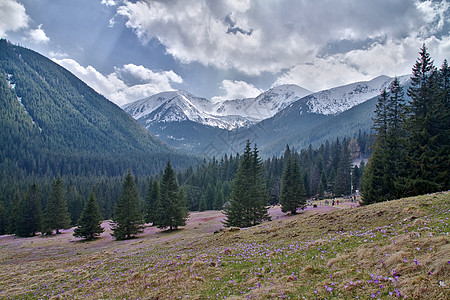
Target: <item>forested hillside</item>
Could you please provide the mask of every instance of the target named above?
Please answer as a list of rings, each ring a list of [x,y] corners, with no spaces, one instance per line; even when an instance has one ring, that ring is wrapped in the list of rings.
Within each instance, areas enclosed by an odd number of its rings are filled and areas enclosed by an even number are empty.
[[[42,207],[46,205],[53,180],[58,174],[62,177],[72,222],[76,221],[91,190],[95,191],[103,217],[111,217],[114,204],[117,200],[121,178],[130,169],[135,175],[154,175],[161,171],[169,158],[176,169],[185,168],[196,162],[196,159],[178,153],[157,139],[117,106],[96,92],[65,69],[43,56],[31,50],[13,45],[2,39],[0,45],[0,213],[10,211],[15,195],[23,197],[34,181],[38,183]],[[1,222],[5,222],[5,216],[0,216]]]
[[[34,51],[10,44],[5,40],[0,41],[0,117],[1,127],[0,138],[2,146],[0,150],[0,162],[2,177],[36,175],[54,176],[58,174],[63,175],[106,175],[111,176],[124,174],[129,167],[137,174],[152,174],[163,168],[169,156],[175,165],[181,162],[189,162],[185,157],[177,154],[170,148],[155,138],[117,106],[93,90],[65,69]]]

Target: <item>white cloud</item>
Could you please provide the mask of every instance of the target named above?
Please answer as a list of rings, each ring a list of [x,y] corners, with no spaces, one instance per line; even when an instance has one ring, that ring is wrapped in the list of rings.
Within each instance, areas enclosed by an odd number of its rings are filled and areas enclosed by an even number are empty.
[[[123,66],[121,70],[129,73],[129,74],[142,81],[158,82],[170,87],[170,82],[178,83],[182,83],[183,81],[181,77],[171,70],[162,72],[155,72],[149,69],[148,69],[141,65],[128,64]]]
[[[0,36],[6,36],[8,31],[16,31],[28,27],[29,17],[26,13],[25,7],[21,4],[13,0],[0,0]]]
[[[182,83],[182,78],[172,71],[159,71],[155,72],[144,67],[131,64],[124,65],[122,68],[116,68],[114,72],[106,76],[98,72],[93,66],[84,67],[74,60],[66,58],[64,59],[54,59],[55,62],[66,68],[79,78],[85,82],[91,87],[99,93],[103,95],[110,100],[120,106],[133,101],[138,100],[163,91],[173,90],[171,83]],[[141,82],[137,84],[127,84],[122,77],[129,76]]]
[[[274,85],[285,84],[297,84],[313,91],[317,91],[335,86],[342,85],[347,83],[372,79],[378,75],[382,74],[390,76],[399,76],[411,73],[411,69],[417,59],[419,51],[424,42],[428,46],[430,53],[438,67],[450,52],[450,37],[448,36],[438,39],[434,37],[426,39],[421,39],[417,36],[413,37],[408,37],[400,41],[389,40],[383,44],[379,43],[375,43],[367,49],[360,49],[338,54],[324,58],[316,58],[313,63],[296,65],[277,79]]]
[[[103,4],[107,6],[113,6],[117,5],[117,2],[114,0],[102,0],[101,3],[102,4]]]
[[[303,84],[307,88],[315,90],[357,80],[362,80],[384,74],[404,71],[403,63],[410,69],[410,62],[420,47],[414,49],[413,57],[408,43],[416,44],[434,38],[438,48],[444,48],[448,37],[450,5],[447,1],[412,1],[408,0],[388,1],[364,1],[356,0],[334,1],[307,1],[285,0],[272,1],[204,0],[173,0],[169,1],[125,1],[118,7],[117,14],[126,18],[126,26],[133,29],[138,38],[144,43],[156,38],[166,47],[166,51],[179,61],[186,64],[195,62],[221,69],[233,69],[242,73],[258,76],[265,72],[282,74],[277,82],[298,81],[290,83]]]
[[[225,91],[225,95],[221,96],[212,97],[212,101],[216,102],[224,100],[228,100],[248,98],[252,98],[257,96],[264,92],[263,90],[259,89],[252,85],[243,81],[224,80],[220,89]]]
[[[55,58],[65,58],[69,56],[67,53],[59,51],[59,50],[54,51],[52,50],[49,51],[49,56]]]
[[[29,30],[28,34],[31,39],[34,43],[48,43],[50,40],[42,28],[42,24],[40,24],[37,29],[33,29]]]

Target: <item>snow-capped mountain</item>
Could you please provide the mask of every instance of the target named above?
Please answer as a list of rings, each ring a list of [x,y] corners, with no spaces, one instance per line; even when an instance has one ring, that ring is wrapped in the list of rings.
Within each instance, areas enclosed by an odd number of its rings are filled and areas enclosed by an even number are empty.
[[[314,93],[302,99],[302,101],[306,102],[308,107],[308,112],[313,113],[327,115],[335,115],[345,111],[374,97],[378,96],[383,88],[388,88],[389,85],[394,79],[387,76],[380,76],[370,81],[358,82]],[[410,77],[408,76],[410,75],[399,77],[399,79],[401,84]]]
[[[123,107],[124,110],[146,127],[151,124],[158,123],[164,123],[190,121],[204,125],[231,130],[235,128],[248,126],[259,120],[249,117],[245,117],[238,115],[226,115],[228,114],[219,115],[213,114],[216,104],[204,98],[197,97],[185,91],[171,91],[157,94],[141,100],[128,104]]]
[[[239,115],[246,118],[249,118],[260,121],[271,117],[292,103],[307,95],[311,94],[312,92],[296,85],[281,85],[270,89],[255,98],[251,98],[230,100],[226,100],[215,104],[213,113],[221,116],[230,115]]]
[[[311,92],[295,85],[285,85],[273,88],[255,98],[229,100],[218,102],[213,102],[204,98],[197,97],[185,91],[173,91],[160,93],[138,101],[126,105],[122,108],[133,117],[147,127],[150,123],[156,123],[179,122],[187,120],[206,125],[230,130],[242,127],[247,127],[252,124],[271,117],[290,104],[300,99]]]
[[[160,93],[124,106],[123,109],[151,132],[162,140],[175,148],[193,153],[209,153],[212,148],[217,155],[228,152],[235,152],[240,149],[240,145],[248,139],[255,141],[262,147],[266,146],[265,152],[271,154],[278,153],[278,147],[284,147],[287,142],[294,145],[300,145],[300,141],[307,135],[309,143],[316,140],[315,132],[330,133],[321,135],[332,138],[331,133],[337,134],[336,127],[338,123],[333,123],[333,119],[352,109],[362,105],[358,117],[352,117],[353,121],[362,118],[365,125],[364,130],[371,127],[370,123],[374,100],[370,105],[363,105],[378,96],[383,88],[387,88],[394,79],[386,76],[381,76],[369,81],[359,82],[314,93],[308,91],[295,85],[282,85],[271,89],[254,98],[239,99],[214,102],[204,98],[196,97],[185,91],[173,91]],[[362,126],[360,122],[353,126],[345,125],[353,131]],[[408,80],[409,76],[405,76],[398,78],[403,86]]]

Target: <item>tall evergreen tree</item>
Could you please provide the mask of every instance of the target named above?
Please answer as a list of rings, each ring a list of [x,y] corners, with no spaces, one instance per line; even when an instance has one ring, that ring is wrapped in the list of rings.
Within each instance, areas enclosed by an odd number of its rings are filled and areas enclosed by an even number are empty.
[[[441,190],[450,190],[450,69],[446,60],[445,59],[438,73],[438,100],[436,106],[436,120],[435,125],[436,132],[435,137],[438,150],[436,153],[436,160],[438,167],[436,179],[437,182],[441,183]]]
[[[44,231],[47,235],[51,235],[54,229],[57,235],[60,229],[66,229],[70,227],[70,217],[67,204],[65,197],[64,185],[62,180],[60,176],[53,182],[51,194],[44,212],[44,222],[43,226]]]
[[[184,189],[180,192],[176,179],[174,171],[169,161],[168,161],[160,183],[161,197],[156,224],[157,228],[164,228],[169,227],[170,230],[176,229],[180,226],[184,226],[186,224],[186,220],[188,216],[187,203],[187,198]]]
[[[12,234],[17,234],[20,225],[21,209],[22,201],[19,190],[16,189],[16,190],[12,199],[12,201],[9,206],[8,213],[8,222],[7,233]]]
[[[154,223],[157,217],[157,213],[158,205],[160,202],[160,189],[159,185],[158,180],[154,179],[150,179],[146,200],[146,209],[145,222],[148,223]]]
[[[385,184],[389,192],[385,197],[388,199],[393,199],[401,197],[405,194],[405,190],[404,183],[401,178],[403,178],[405,167],[404,156],[405,158],[405,139],[404,122],[406,111],[406,109],[403,89],[397,77],[396,76],[389,87],[389,98],[387,104],[387,112],[386,117],[387,121],[386,140],[386,151],[385,155],[386,159],[384,168],[385,172]]]
[[[122,192],[116,205],[111,225],[112,234],[117,240],[121,240],[133,238],[134,236],[143,232],[144,219],[141,211],[138,189],[130,170],[123,181]]]
[[[19,223],[17,234],[18,236],[27,237],[34,236],[36,233],[41,231],[42,221],[42,216],[40,200],[40,194],[39,187],[35,181],[31,187],[26,196],[22,202],[20,210]]]
[[[289,212],[292,214],[296,214],[298,208],[303,208],[306,204],[306,195],[302,177],[299,164],[297,158],[293,158],[289,156],[284,168],[283,172],[282,181],[280,203],[282,207],[282,212]]]
[[[249,141],[247,141],[244,153],[241,158],[236,176],[233,183],[233,187],[229,201],[230,205],[225,210],[226,219],[224,223],[227,226],[247,227],[256,225],[270,218],[267,212],[268,196],[263,178],[263,173],[262,164],[258,154],[257,146],[252,152]]]
[[[411,85],[408,90],[408,94],[411,99],[408,108],[406,124],[409,135],[407,142],[407,172],[408,176],[406,186],[409,193],[414,195],[439,190],[440,186],[435,180],[438,175],[435,168],[434,160],[436,157],[437,146],[434,131],[436,108],[436,91],[433,86],[434,78],[437,72],[430,55],[424,44],[419,53],[420,57],[417,60],[412,70]]]
[[[386,200],[384,196],[390,192],[386,184],[386,177],[385,177],[388,158],[386,157],[387,141],[388,115],[387,110],[389,95],[386,89],[383,89],[378,100],[376,107],[373,127],[376,133],[376,138],[374,147],[369,161],[362,178],[362,199],[364,204],[370,204]]]
[[[100,235],[104,230],[101,226],[102,219],[98,205],[93,191],[91,191],[90,197],[84,206],[83,210],[77,224],[77,228],[75,228],[73,236],[84,238],[87,240],[91,240]]]
[[[349,194],[351,189],[350,185],[351,169],[350,152],[348,147],[348,143],[344,141],[342,144],[341,156],[338,162],[335,179],[334,188],[334,193],[337,195],[342,195]]]

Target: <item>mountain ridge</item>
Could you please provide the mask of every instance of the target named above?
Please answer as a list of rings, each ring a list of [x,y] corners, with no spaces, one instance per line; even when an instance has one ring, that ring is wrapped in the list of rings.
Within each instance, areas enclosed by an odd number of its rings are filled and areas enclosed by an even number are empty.
[[[353,135],[360,129],[370,132],[373,107],[364,103],[379,96],[381,90],[388,87],[394,78],[386,76],[380,76],[368,81],[357,82],[313,93],[295,85],[284,85],[272,88],[254,98],[239,99],[214,102],[204,98],[196,97],[185,91],[164,92],[129,104],[122,108],[156,136],[177,149],[194,153],[204,153],[207,146],[214,146],[216,155],[224,154],[224,149],[237,150],[243,147],[247,139],[257,143],[264,151],[265,155],[280,155],[280,147],[284,148],[286,141],[296,146],[304,145],[304,136],[308,136],[308,140],[315,144],[321,140],[311,136],[318,129],[323,137],[334,137],[340,126],[351,129],[346,135]],[[338,116],[361,105],[362,109],[355,109],[346,115],[350,118],[360,119],[360,116],[350,116],[357,113],[368,118],[363,126],[360,120],[357,126],[350,126],[345,118],[338,118]],[[399,77],[401,83],[405,84],[409,79],[409,75]],[[333,125],[333,119],[339,122]],[[177,104],[173,106],[174,102],[177,98]]]
[[[100,95],[70,72],[49,59],[32,50],[11,44],[2,38],[0,42],[0,110],[2,131],[0,135],[3,146],[0,152],[0,163],[4,172],[27,175],[31,174],[52,176],[65,174],[78,175],[98,174],[119,175],[125,173],[129,167],[136,173],[156,172],[157,168],[163,167],[169,156],[178,161],[181,155],[167,144],[159,140],[116,105]]]

